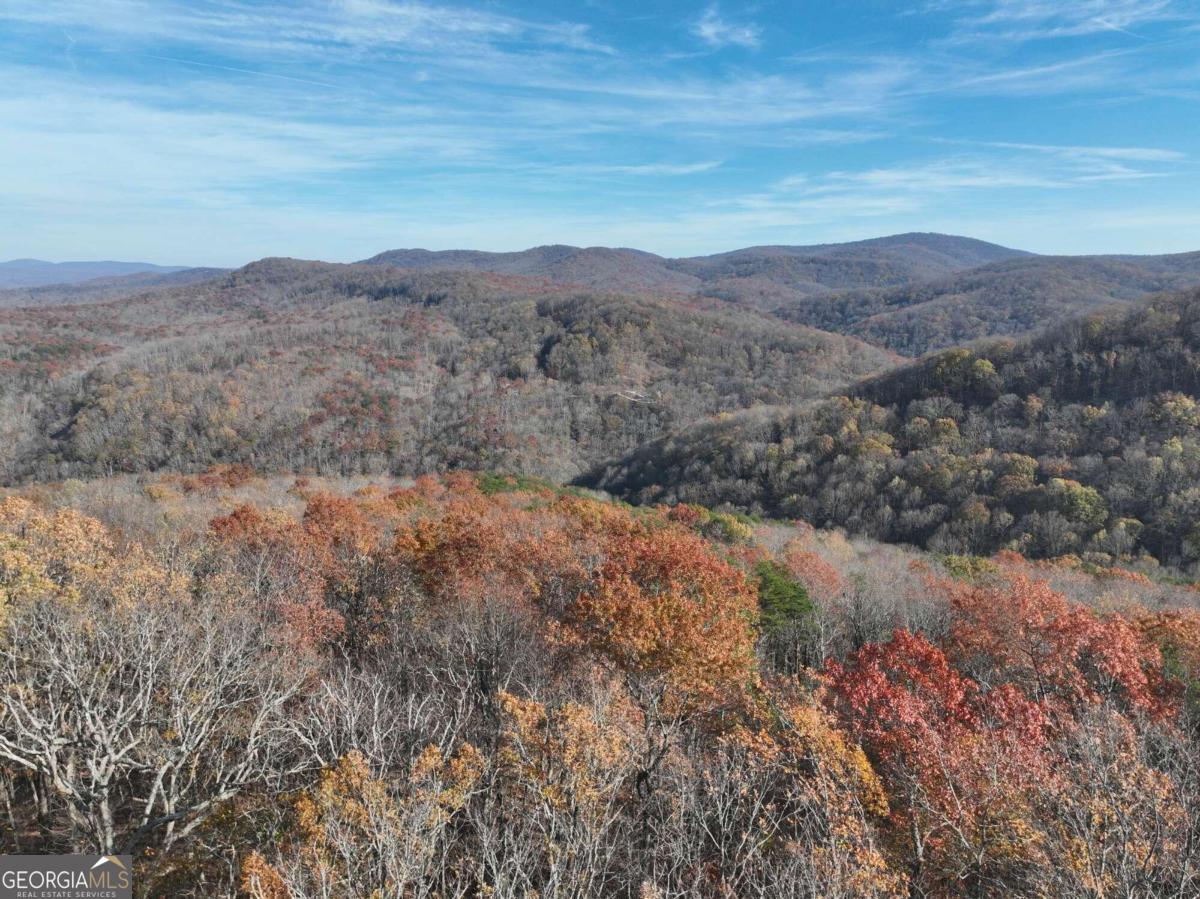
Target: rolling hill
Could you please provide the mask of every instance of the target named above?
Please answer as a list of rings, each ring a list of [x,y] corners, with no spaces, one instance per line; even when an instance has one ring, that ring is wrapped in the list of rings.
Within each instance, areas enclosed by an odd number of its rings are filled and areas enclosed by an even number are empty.
[[[418,270],[488,271],[537,277],[560,283],[611,289],[704,294],[767,309],[774,304],[772,289],[788,297],[819,295],[841,289],[878,287],[934,278],[990,262],[1029,254],[974,239],[936,234],[905,234],[849,243],[806,246],[768,246],[754,247],[708,256],[672,259],[628,248],[545,246],[508,254],[464,251],[391,250],[364,261],[368,264],[383,264]]]
[[[824,329],[850,334],[910,356],[987,337],[1021,334],[1109,304],[1127,304],[1150,294],[1200,285],[1200,252],[1158,256],[1021,257],[999,261],[930,281],[913,283],[881,290],[850,291],[775,307],[780,316]]]
[[[928,233],[910,233],[848,243],[807,246],[758,246],[710,256],[670,261],[673,267],[703,279],[702,293],[772,311],[808,297],[820,297],[842,290],[864,290],[925,281],[1001,260],[1029,257],[1028,253],[965,237]]]
[[[521,471],[565,480],[673,429],[716,413],[819,395],[894,364],[895,356],[859,341],[794,325],[702,297],[675,298],[592,290],[511,275],[471,272],[412,272],[379,265],[345,265],[271,258],[201,283],[140,291],[113,301],[0,309],[0,478],[6,482],[135,471],[200,469],[217,462],[243,462],[265,470],[416,473],[462,467]]]
[[[1020,335],[1110,304],[1125,304],[1152,294],[1200,284],[1200,253],[1153,256],[1040,256],[968,238],[930,233],[911,233],[849,243],[806,246],[758,246],[702,257],[670,259],[636,250],[550,246],[514,253],[456,251],[394,250],[366,260],[366,264],[386,264],[416,270],[479,271],[526,275],[558,283],[631,291],[707,296],[832,332],[847,334],[909,357],[987,337]]]
[[[699,278],[671,268],[669,259],[634,249],[596,247],[582,248],[553,244],[513,253],[493,253],[478,251],[432,251],[417,249],[388,251],[366,260],[365,265],[388,265],[415,270],[458,271],[481,271],[541,278],[557,283],[614,290],[650,291],[688,293],[696,292],[701,283]]]
[[[883,540],[915,544],[946,553],[989,553],[1006,546],[1037,557],[1077,553],[1100,561],[1143,555],[1186,567],[1200,558],[1200,290],[1143,300],[1129,309],[1109,310],[1062,323],[1036,337],[945,351],[864,381],[842,395],[783,408],[751,410],[674,433],[580,480],[637,502],[683,501],[802,519],[819,526],[838,526]]]
[[[1200,474],[1200,415],[1192,416],[1200,347],[1200,304],[1194,291],[1139,300],[1148,289],[1194,282],[1200,254],[1153,257],[1039,257],[956,237],[903,235],[848,245],[756,248],[695,260],[670,260],[637,251],[548,247],[516,254],[398,251],[352,266],[269,258],[232,272],[149,273],[4,295],[33,301],[0,310],[0,478],[5,483],[153,470],[194,471],[218,463],[245,463],[265,471],[405,475],[459,468],[506,470],[601,487],[635,501],[685,500],[789,517],[946,552],[987,552],[1008,546],[1033,555],[1149,556],[1181,566],[1200,561],[1200,503],[1188,493]],[[759,279],[794,293],[819,283],[827,293],[781,314],[806,315],[825,329],[771,315],[752,303],[712,295],[712,284]],[[857,335],[910,352],[961,336],[978,342],[911,363]],[[943,275],[885,290],[833,292],[831,284],[909,278],[937,271]],[[619,281],[624,291],[587,286]]]

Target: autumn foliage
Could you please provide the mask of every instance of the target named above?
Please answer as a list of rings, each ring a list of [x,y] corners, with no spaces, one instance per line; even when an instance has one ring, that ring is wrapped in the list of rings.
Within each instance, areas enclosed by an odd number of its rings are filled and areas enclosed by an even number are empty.
[[[1197,719],[1200,619],[1184,602],[1167,607],[1151,579],[1035,566],[1010,553],[991,560],[935,559],[859,548],[839,535],[751,522],[684,506],[637,510],[532,482],[464,474],[345,491],[328,482],[289,481],[270,504],[250,500],[263,483],[238,471],[197,485],[152,484],[143,503],[215,504],[201,526],[160,540],[15,496],[0,501],[0,797],[10,811],[6,850],[132,852],[146,895],[285,897],[477,896],[724,897],[1195,896],[1200,879]],[[1121,602],[1082,603],[1085,588]]]

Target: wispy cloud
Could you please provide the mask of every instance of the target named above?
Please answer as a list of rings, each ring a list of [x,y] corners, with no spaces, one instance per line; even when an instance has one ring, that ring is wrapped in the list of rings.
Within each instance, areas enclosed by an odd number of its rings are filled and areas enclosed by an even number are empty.
[[[230,66],[155,54],[138,54],[146,58],[166,62],[232,73],[253,75],[259,77],[270,78],[317,86],[337,89],[337,85],[327,82],[316,81],[312,79],[234,66]]]
[[[1132,52],[1125,50],[1106,50],[1031,64],[997,65],[988,61],[954,60],[954,79],[935,85],[934,89],[943,92],[963,93],[987,96],[1051,96],[1105,89],[1124,84],[1126,76],[1130,87],[1137,86],[1127,66],[1132,62]]]
[[[188,108],[164,108],[158,91],[81,93],[76,80],[48,78],[17,67],[0,67],[0,77],[13,91],[0,98],[4,138],[0,143],[0,170],[23,174],[4,185],[9,204],[39,196],[67,203],[96,203],[136,196],[144,202],[177,202],[182,196],[200,204],[221,193],[238,190],[269,190],[273,185],[372,168],[387,159],[404,159],[411,165],[476,165],[491,159],[495,148],[476,128],[421,120],[419,107],[410,107],[405,127],[388,129],[368,124],[263,116],[250,103],[243,111],[213,111]],[[86,162],[81,159],[80,147],[86,148]]]
[[[275,55],[338,45],[368,51],[404,48],[416,51],[462,51],[498,44],[520,44],[566,48],[574,51],[612,53],[611,49],[591,38],[588,26],[579,22],[529,19],[484,10],[407,0],[395,2],[388,0],[298,0],[294,3],[250,2],[243,0],[216,3],[170,0],[64,0],[50,4],[24,0],[7,0],[0,19],[50,26],[84,28],[124,37],[218,46],[252,48]]]
[[[669,177],[693,175],[712,171],[722,165],[719,160],[690,163],[654,163],[627,165],[581,165],[565,167],[565,171],[583,174],[612,174],[651,177]]]
[[[893,191],[927,196],[965,190],[1019,188],[1062,188],[1068,182],[1047,173],[1022,167],[997,165],[996,160],[954,158],[922,164],[893,166],[856,171],[834,171],[825,176],[821,184],[810,189],[815,193],[843,193],[854,190]]]
[[[905,164],[790,175],[775,182],[768,190],[751,193],[733,200],[731,206],[744,212],[751,211],[777,218],[790,216],[807,223],[822,216],[832,224],[838,216],[854,218],[890,216],[899,212],[930,213],[942,206],[944,197],[963,194],[1008,196],[1087,189],[1102,182],[1138,181],[1166,176],[1168,172],[1145,168],[1143,164],[1181,161],[1183,155],[1151,148],[1082,147],[980,142],[979,146],[988,146],[1004,152],[1000,155],[962,154]]]
[[[1192,172],[1195,134],[1187,125],[1196,96],[1198,30],[1185,18],[1198,0],[948,0],[895,24],[882,4],[870,39],[840,12],[777,4],[768,32],[748,18],[748,5],[697,5],[692,19],[642,9],[632,0],[555,7],[517,0],[1,0],[0,16],[0,186],[0,246],[11,244],[9,255],[55,255],[49,244],[79,245],[80,235],[176,242],[188,252],[208,233],[216,254],[196,261],[233,262],[260,250],[358,258],[395,242],[515,247],[519,242],[648,243],[651,250],[686,251],[750,240],[786,241],[807,227],[809,242],[846,233],[850,226],[934,228],[939,210],[1051,197],[1137,196]],[[1139,133],[1110,126],[1107,102],[1154,97]],[[1173,110],[1166,128],[1153,115],[1150,107]],[[1062,112],[1087,102],[1087,116]],[[1127,40],[1121,29],[1156,41]]]
[[[1189,158],[1187,154],[1177,150],[1154,147],[1126,146],[1122,147],[1046,144],[1023,142],[960,140],[938,139],[942,142],[991,147],[1008,150],[1027,151],[1077,160],[1120,160],[1138,162],[1180,162]]]
[[[693,24],[691,30],[694,35],[710,47],[719,48],[734,45],[746,48],[754,48],[760,45],[761,29],[754,24],[735,24],[724,19],[718,7],[714,4],[709,6]]]
[[[954,38],[960,40],[986,40],[1030,41],[1080,37],[1110,32],[1142,37],[1135,30],[1144,25],[1195,18],[1196,11],[1175,0],[1044,0],[959,0],[955,2],[935,4],[934,9],[959,12]]]

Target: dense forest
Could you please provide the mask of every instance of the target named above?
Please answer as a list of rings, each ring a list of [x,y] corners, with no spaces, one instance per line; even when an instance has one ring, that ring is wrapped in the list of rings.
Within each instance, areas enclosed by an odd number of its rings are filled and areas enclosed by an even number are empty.
[[[1171,295],[1070,320],[1036,336],[947,351],[908,364],[862,341],[797,325],[712,297],[603,292],[510,273],[401,270],[385,264],[335,265],[270,259],[207,280],[138,291],[116,300],[0,309],[0,477],[7,483],[157,471],[195,472],[216,464],[244,464],[261,471],[412,475],[458,469],[510,471],[600,487],[639,502],[684,501],[791,518],[945,552],[989,554],[1004,547],[1040,559],[1075,553],[1096,563],[1142,558],[1186,571],[1200,561],[1196,384],[1197,294]],[[1025,257],[987,266],[999,272],[1045,258]]]
[[[534,276],[560,283],[614,289],[721,295],[752,303],[759,286],[772,286],[790,297],[829,293],[837,289],[881,287],[928,280],[1000,260],[1028,256],[1024,252],[973,239],[948,235],[911,233],[848,243],[810,246],[758,246],[707,256],[671,259],[629,248],[546,246],[513,253],[462,251],[390,250],[363,261],[368,264],[383,264],[416,270],[477,271]]]
[[[31,485],[0,500],[0,851],[131,853],[139,896],[206,897],[712,897],[1194,897],[1200,889],[1200,622],[1195,591],[1116,567],[1094,574],[1076,562],[1032,563],[1008,551],[990,559],[926,555],[819,531],[681,506],[635,509],[525,479],[461,474],[408,481],[265,477],[230,465],[200,473]]]
[[[393,250],[365,261],[419,270],[476,271],[533,276],[557,283],[636,292],[714,297],[737,307],[756,310],[827,331],[849,335],[909,357],[987,337],[1022,335],[1107,305],[1124,305],[1160,292],[1200,285],[1200,252],[1157,256],[1040,256],[976,240],[948,235],[914,233],[849,243],[814,246],[761,246],[701,257],[668,259],[637,250],[548,246],[515,253],[457,251]]]
[[[640,501],[688,501],[789,517],[945,552],[987,554],[1004,547],[1042,558],[1078,553],[1099,563],[1143,556],[1186,568],[1200,561],[1200,395],[1200,292],[1158,298],[1131,310],[1102,313],[1069,322],[1032,339],[943,352],[866,381],[849,394],[788,409],[755,410],[666,437],[586,480]]]
[[[846,333],[911,356],[987,337],[1024,334],[1108,305],[1124,305],[1154,293],[1200,285],[1200,252],[1153,257],[1025,257],[1005,260],[946,277],[881,290],[848,292],[804,300],[775,308],[783,317],[834,332]]]
[[[413,474],[463,467],[517,470],[565,480],[677,427],[720,412],[821,394],[892,364],[894,356],[861,342],[729,307],[715,300],[604,293],[518,277],[471,273],[410,273],[384,266],[342,266],[286,260],[265,260],[217,279],[95,303],[0,310],[0,480],[47,479],[166,469],[189,472],[217,463],[245,463],[264,470]]]
[[[1194,898],[1200,881],[1200,290],[1137,299],[1151,267],[1172,286],[1171,257],[1067,264],[954,237],[905,235],[847,246],[759,248],[695,260],[667,260],[634,251],[549,247],[520,254],[398,252],[352,266],[269,258],[231,272],[179,272],[32,289],[0,314],[0,852],[131,854],[138,896],[235,899],[655,899]],[[876,343],[782,319],[794,299],[821,294],[822,327],[865,334]],[[911,360],[895,354],[973,336],[990,338]],[[1067,293],[1091,313],[1059,322]]]

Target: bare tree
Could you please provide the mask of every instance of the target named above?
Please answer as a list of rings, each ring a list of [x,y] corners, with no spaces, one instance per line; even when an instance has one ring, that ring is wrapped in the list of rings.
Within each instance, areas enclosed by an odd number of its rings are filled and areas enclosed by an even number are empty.
[[[148,845],[167,849],[194,830],[223,803],[249,787],[270,784],[305,763],[284,744],[286,707],[301,687],[303,671],[274,657],[262,629],[249,617],[212,596],[189,601],[165,599],[128,607],[37,601],[17,610],[6,623],[0,654],[0,756],[58,799],[46,822],[69,847],[107,853],[132,851]]]

